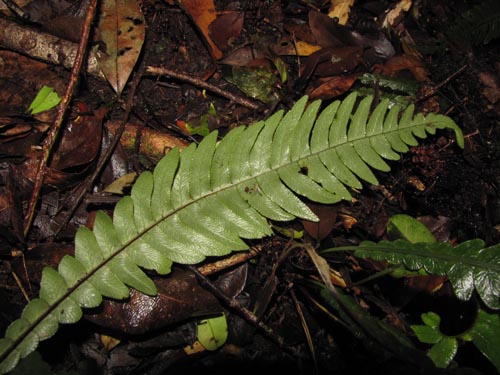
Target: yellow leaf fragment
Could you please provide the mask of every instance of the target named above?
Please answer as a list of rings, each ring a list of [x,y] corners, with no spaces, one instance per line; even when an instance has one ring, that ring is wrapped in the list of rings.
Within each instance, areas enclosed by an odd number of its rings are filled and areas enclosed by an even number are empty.
[[[344,25],[347,23],[349,16],[351,6],[354,4],[355,0],[331,0],[331,4],[330,9],[328,15],[331,18],[337,18],[339,24]]]
[[[400,0],[393,9],[388,12],[383,22],[382,27],[384,28],[388,28],[400,22],[403,17],[405,12],[409,10],[412,4],[412,0]]]

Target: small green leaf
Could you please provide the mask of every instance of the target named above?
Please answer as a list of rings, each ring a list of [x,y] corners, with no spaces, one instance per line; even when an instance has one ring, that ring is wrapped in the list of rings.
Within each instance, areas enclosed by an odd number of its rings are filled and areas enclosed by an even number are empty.
[[[432,243],[437,241],[434,236],[426,226],[419,221],[412,217],[404,214],[399,214],[391,217],[387,227],[387,232],[390,238],[395,239],[402,238],[407,240],[412,243],[424,242],[425,243]]]
[[[273,58],[273,62],[279,74],[281,81],[281,83],[285,83],[288,79],[288,68],[286,64],[280,57]]]
[[[217,349],[223,345],[226,342],[228,334],[228,330],[226,318],[224,314],[217,317],[202,320],[198,324],[197,331],[198,329],[197,337],[198,341],[202,344],[205,349],[212,351]]]
[[[425,325],[412,325],[411,327],[414,332],[419,340],[423,343],[431,344],[435,344],[439,342],[443,338],[443,334],[439,331],[439,325],[441,320],[440,316],[432,312],[428,312],[421,315],[422,320]]]
[[[60,103],[61,99],[55,90],[51,87],[44,85],[40,90],[35,98],[28,108],[28,112],[33,115],[38,113],[52,109]]]
[[[451,362],[457,353],[458,345],[457,339],[453,337],[443,336],[442,340],[437,343],[429,350],[428,355],[434,363],[438,368],[446,368]]]
[[[424,323],[428,326],[434,328],[439,328],[440,323],[441,321],[441,317],[437,314],[433,312],[430,312],[426,313],[422,313],[421,317]]]
[[[468,333],[472,336],[474,344],[485,357],[487,357],[500,373],[500,317],[498,313],[492,314],[486,312],[482,310],[479,310],[475,325],[472,328]]]
[[[412,325],[411,328],[413,330],[420,342],[428,344],[435,344],[439,342],[444,336],[435,328],[424,325]]]

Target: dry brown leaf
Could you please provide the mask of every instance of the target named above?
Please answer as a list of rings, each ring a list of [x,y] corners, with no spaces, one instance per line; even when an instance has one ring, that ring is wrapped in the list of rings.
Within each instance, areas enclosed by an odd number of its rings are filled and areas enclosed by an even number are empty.
[[[140,8],[141,0],[106,0],[102,2],[102,8],[98,27],[102,40],[106,46],[104,51],[99,51],[97,55],[99,65],[106,78],[116,93],[120,94],[125,86],[136,63],[142,48],[145,36],[146,24]]]

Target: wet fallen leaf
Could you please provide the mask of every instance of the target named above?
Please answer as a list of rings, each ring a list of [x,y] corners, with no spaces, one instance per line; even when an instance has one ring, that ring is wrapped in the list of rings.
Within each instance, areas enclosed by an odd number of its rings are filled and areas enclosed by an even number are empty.
[[[106,78],[116,93],[120,94],[124,88],[136,63],[142,48],[145,36],[146,24],[140,8],[141,1],[137,0],[103,0],[102,7],[98,27],[102,40],[105,45],[105,50],[99,50],[97,54],[99,65]]]
[[[225,78],[235,85],[247,95],[264,103],[271,103],[277,100],[278,94],[276,85],[278,84],[279,80],[270,70],[263,67],[258,67],[232,66],[232,76]]]
[[[308,207],[318,216],[320,222],[313,222],[306,220],[301,220],[305,230],[308,234],[316,240],[321,241],[329,235],[333,229],[336,223],[338,207],[334,205],[328,205],[312,203],[308,203]]]
[[[320,78],[318,81],[319,85],[313,87],[309,87],[306,92],[310,96],[311,100],[318,99],[326,100],[334,98],[343,94],[349,90],[357,79],[359,74],[355,73],[345,76],[337,76],[326,78]]]
[[[404,70],[411,72],[415,79],[420,82],[424,82],[429,80],[427,71],[424,65],[421,60],[417,57],[412,55],[403,54],[403,55],[394,56],[387,60],[381,67],[375,68],[375,71],[379,71],[381,74],[392,77],[398,76],[398,72],[399,73]]]
[[[484,87],[482,91],[483,96],[485,96],[488,101],[493,104],[498,102],[500,99],[500,89],[499,80],[498,76],[488,72],[481,72],[479,75],[479,79]]]
[[[240,35],[243,26],[244,18],[244,12],[229,11],[218,16],[208,27],[210,37],[221,50],[227,50],[230,46],[232,41]]]
[[[308,56],[322,49],[322,47],[316,44],[312,44],[300,40],[294,41],[288,38],[284,38],[273,47],[272,48],[273,52],[279,55],[305,56]]]
[[[193,273],[180,269],[174,269],[168,278],[156,278],[155,283],[159,293],[154,296],[147,296],[133,289],[130,292],[130,298],[126,301],[103,300],[103,309],[95,313],[86,315],[86,319],[116,332],[132,334],[144,334],[185,320],[191,317],[206,314],[222,312],[222,307],[216,297],[201,286]],[[239,267],[234,270],[225,272],[218,277],[215,284],[231,298],[239,294],[246,281],[246,267]]]
[[[220,60],[224,54],[221,51],[213,41],[210,35],[210,31],[209,27],[211,23],[215,21],[217,17],[215,6],[213,0],[183,0],[179,3],[185,11],[192,19],[195,24],[200,31],[209,47],[209,51],[215,60]]]

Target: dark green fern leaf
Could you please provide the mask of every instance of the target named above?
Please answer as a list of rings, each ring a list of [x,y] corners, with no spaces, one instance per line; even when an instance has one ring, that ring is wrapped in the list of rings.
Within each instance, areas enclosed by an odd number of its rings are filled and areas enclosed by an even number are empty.
[[[474,45],[487,44],[494,39],[500,37],[500,8],[498,0],[483,0],[478,3],[460,17],[456,18],[454,23],[447,32],[448,37],[458,43],[465,43],[468,45]]]
[[[388,108],[388,101],[382,101],[370,115],[372,96],[358,102],[355,94],[351,94],[345,100],[334,102],[318,115],[321,104],[318,100],[307,106],[308,97],[301,98],[288,113],[278,112],[265,121],[232,130],[218,143],[216,131],[210,134],[197,146],[193,144],[181,152],[175,148],[163,158],[152,172],[142,172],[132,189],[131,195],[125,197],[116,205],[112,219],[103,212],[97,214],[93,229],[79,228],[75,238],[75,257],[67,256],[59,263],[58,271],[48,268],[44,271],[41,283],[40,298],[29,303],[20,318],[12,323],[0,343],[1,373],[8,371],[37,347],[39,341],[49,338],[56,332],[59,323],[73,323],[81,318],[83,309],[99,306],[103,297],[118,299],[127,298],[130,286],[150,296],[156,293],[155,285],[142,269],[153,270],[161,274],[169,273],[172,262],[188,264],[200,263],[208,256],[218,256],[249,248],[244,239],[256,239],[272,234],[269,220],[288,221],[297,217],[314,221],[319,219],[300,198],[304,197],[317,202],[332,203],[351,198],[350,188],[362,188],[361,180],[377,185],[377,180],[372,170],[389,171],[389,166],[384,159],[398,160],[399,154],[418,144],[418,139],[446,128],[454,130],[458,144],[463,147],[463,136],[457,125],[447,116],[414,114],[412,105],[401,113],[398,107]]]
[[[393,264],[401,264],[411,270],[424,270],[430,274],[441,275],[446,275],[452,284],[454,292],[459,299],[468,300],[475,289],[486,305],[493,309],[500,309],[500,244],[485,248],[485,243],[479,239],[464,242],[454,247],[450,244],[437,242],[431,243],[411,243],[405,240],[383,241],[376,243],[366,241],[361,243],[355,250],[355,255],[361,257],[369,257],[376,260],[386,260]]]

